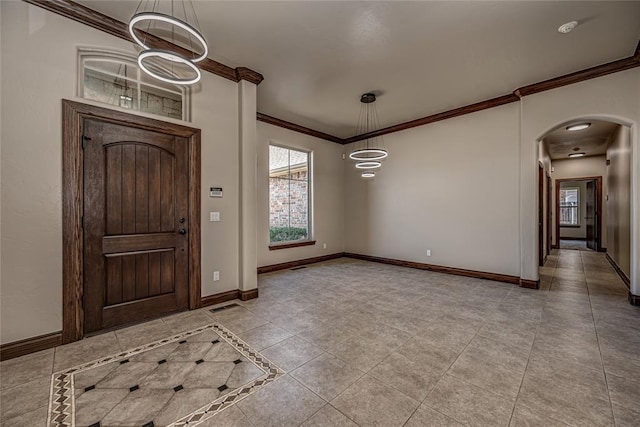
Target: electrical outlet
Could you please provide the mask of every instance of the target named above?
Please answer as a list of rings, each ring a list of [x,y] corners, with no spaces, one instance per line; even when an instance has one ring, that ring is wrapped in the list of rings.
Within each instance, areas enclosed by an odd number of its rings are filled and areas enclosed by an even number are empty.
[[[426,252],[426,256],[429,257],[431,256],[431,250],[428,249]]]
[[[219,281],[220,277],[219,279],[219,271],[214,271],[213,274],[213,281]]]

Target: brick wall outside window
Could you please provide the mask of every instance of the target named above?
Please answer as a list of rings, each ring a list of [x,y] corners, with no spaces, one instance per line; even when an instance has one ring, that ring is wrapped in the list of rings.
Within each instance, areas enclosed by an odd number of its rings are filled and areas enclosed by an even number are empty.
[[[286,175],[279,177],[270,177],[270,227],[293,227],[308,228],[308,172],[307,170],[292,173],[290,177]]]

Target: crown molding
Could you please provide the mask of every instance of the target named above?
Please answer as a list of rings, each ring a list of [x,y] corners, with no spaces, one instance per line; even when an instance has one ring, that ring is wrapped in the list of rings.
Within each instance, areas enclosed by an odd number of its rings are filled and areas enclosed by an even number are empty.
[[[606,75],[623,71],[640,66],[640,61],[637,56],[630,57],[607,63],[582,70],[522,87],[513,92],[517,94],[521,97],[530,95],[541,92],[558,88],[564,86],[577,83]]]
[[[345,143],[343,139],[335,136],[312,129],[299,125],[258,112],[257,115],[257,120],[266,123],[287,129],[308,135],[322,139],[340,144],[344,144]]]
[[[135,42],[129,33],[127,24],[82,5],[71,0],[22,0],[28,3],[94,28],[109,34],[133,43]],[[263,75],[246,67],[233,68],[209,58],[205,59],[198,63],[199,68],[206,71],[224,78],[237,82],[244,79],[258,85],[263,79]],[[147,33],[140,32],[144,34],[150,45],[156,48],[174,50],[185,56],[190,56],[192,52],[165,40]]]
[[[374,131],[358,135],[345,139],[346,144],[380,136],[412,128],[456,117],[518,101],[520,99],[514,94],[509,94],[498,97],[446,111],[406,122],[384,128]]]
[[[259,73],[255,71],[245,67],[238,67],[234,70],[236,71],[237,81],[244,80],[253,83],[257,85],[261,83],[265,78]]]

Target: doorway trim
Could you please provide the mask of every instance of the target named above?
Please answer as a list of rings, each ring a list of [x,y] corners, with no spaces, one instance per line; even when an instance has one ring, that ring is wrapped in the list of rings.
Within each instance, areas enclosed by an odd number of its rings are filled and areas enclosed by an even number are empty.
[[[555,247],[560,248],[560,225],[559,221],[560,213],[559,199],[560,195],[560,182],[577,181],[596,181],[597,188],[596,195],[597,201],[596,203],[598,215],[597,216],[596,227],[598,235],[596,247],[597,252],[603,252],[602,241],[602,196],[603,192],[602,185],[603,180],[602,176],[594,176],[590,177],[554,179],[555,191],[555,231],[556,243]]]
[[[544,166],[539,163],[538,168],[538,243],[539,265],[540,267],[543,266],[546,260],[546,255],[544,245],[544,219],[545,215],[544,206],[544,188],[545,180]]]
[[[83,261],[84,245],[82,222],[83,218],[83,190],[84,186],[82,137],[83,133],[83,119],[88,118],[96,118],[100,120],[118,124],[187,138],[189,149],[189,189],[188,199],[190,231],[188,244],[189,250],[188,270],[189,310],[198,309],[201,304],[201,225],[200,221],[201,201],[201,131],[198,129],[100,107],[63,99],[62,104],[63,135],[62,164],[62,182],[63,286],[63,316],[62,345],[82,339],[84,335],[84,311],[83,307],[84,281]]]

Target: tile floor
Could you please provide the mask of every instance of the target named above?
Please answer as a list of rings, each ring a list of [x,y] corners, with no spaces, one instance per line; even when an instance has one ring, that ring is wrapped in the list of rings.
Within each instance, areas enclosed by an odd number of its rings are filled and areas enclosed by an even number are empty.
[[[1,363],[1,426],[46,426],[52,373],[218,322],[287,373],[208,419],[201,426],[540,426],[636,426],[640,424],[640,310],[626,303],[626,288],[601,253],[563,250],[554,252],[541,270],[541,290],[529,290],[506,284],[346,259],[316,264],[303,269],[260,275],[260,298],[214,313],[206,309],[178,314]],[[118,377],[105,378],[103,386],[76,395],[76,426],[84,425],[78,415],[88,407],[81,405],[83,396],[100,390],[126,395]],[[164,387],[154,426],[167,425],[166,411],[188,388],[167,394]],[[110,408],[101,425],[140,425],[119,418]],[[141,389],[150,379],[143,369],[129,372]],[[205,359],[212,346],[193,346],[193,357]],[[100,398],[89,409],[105,410]],[[224,375],[213,372],[214,383],[225,381]],[[192,354],[183,347],[180,354],[191,362]],[[116,363],[114,369],[133,364]],[[255,378],[257,371],[242,379]]]
[[[586,244],[586,240],[569,240],[561,239],[560,242],[560,249],[567,249],[587,251],[593,251],[592,249],[588,248]]]

